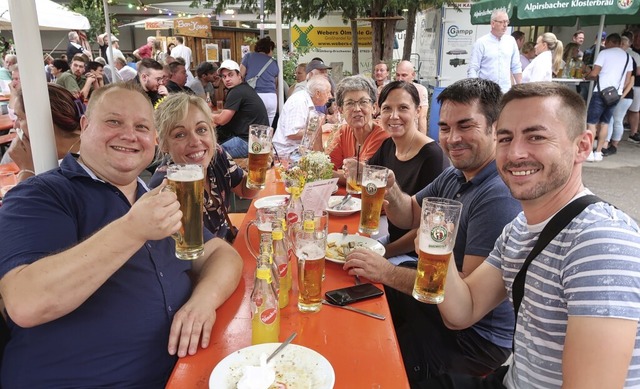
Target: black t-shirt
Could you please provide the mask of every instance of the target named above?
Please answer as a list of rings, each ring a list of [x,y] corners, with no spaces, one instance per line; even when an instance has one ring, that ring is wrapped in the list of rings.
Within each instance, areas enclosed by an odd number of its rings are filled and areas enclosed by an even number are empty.
[[[228,123],[217,127],[218,142],[222,143],[231,138],[237,136],[247,141],[249,125],[254,124],[269,125],[269,121],[265,105],[254,89],[245,82],[244,82],[228,90],[224,105],[224,109],[235,111],[234,115]]]
[[[107,50],[108,44],[106,43],[105,44],[101,45],[99,45],[100,54],[102,58],[104,58],[107,63],[109,63],[109,59],[107,54]],[[106,42],[106,38],[105,37],[105,42]]]
[[[396,158],[396,146],[392,138],[388,138],[381,145],[378,151],[368,160],[368,164],[373,165],[385,166],[393,171],[397,182],[402,191],[412,196],[424,188],[436,178],[443,170],[449,166],[449,162],[439,145],[435,142],[428,143],[422,147],[418,154],[408,161],[401,161]],[[406,234],[409,230],[401,229],[389,222],[388,226],[390,242],[394,241]],[[414,251],[405,254],[417,257]]]
[[[186,86],[182,87],[180,86],[176,83],[170,80],[169,80],[164,84],[167,89],[169,93],[173,93],[186,92],[186,93],[194,95],[195,94],[192,89]]]

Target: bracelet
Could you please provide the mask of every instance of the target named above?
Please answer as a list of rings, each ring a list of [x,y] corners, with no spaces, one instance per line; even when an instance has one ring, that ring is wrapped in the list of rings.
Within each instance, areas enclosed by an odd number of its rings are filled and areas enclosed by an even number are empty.
[[[18,176],[22,175],[24,173],[30,173],[35,176],[36,174],[33,170],[25,169],[18,171]]]

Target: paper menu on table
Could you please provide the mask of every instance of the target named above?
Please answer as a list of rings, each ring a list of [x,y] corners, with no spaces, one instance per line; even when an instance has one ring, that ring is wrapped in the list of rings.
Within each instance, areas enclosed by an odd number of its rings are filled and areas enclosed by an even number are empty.
[[[332,193],[336,189],[338,180],[336,177],[332,179],[322,180],[310,182],[305,184],[301,197],[302,205],[303,203],[304,210],[314,210],[315,214],[319,214],[323,211],[326,210],[328,202]]]

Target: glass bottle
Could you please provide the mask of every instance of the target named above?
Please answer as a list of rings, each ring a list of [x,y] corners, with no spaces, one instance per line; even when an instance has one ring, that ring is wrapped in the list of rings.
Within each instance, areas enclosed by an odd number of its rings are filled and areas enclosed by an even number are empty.
[[[282,226],[282,221],[278,220],[272,222],[273,260],[278,271],[279,281],[280,286],[279,291],[279,308],[282,309],[286,307],[289,303],[289,292],[291,288],[292,281],[289,266],[289,256],[284,237],[284,232]]]
[[[300,197],[301,193],[301,189],[295,185],[290,188],[291,194],[290,199],[288,203],[286,212],[287,218],[287,225],[291,226],[295,223],[301,221],[302,214],[303,210],[303,206]]]
[[[253,290],[251,294],[250,301],[252,320],[252,344],[279,342],[280,322],[280,313],[278,305],[278,297],[273,293],[271,271],[269,263],[269,256],[266,254],[260,254],[257,261],[256,275]]]
[[[273,245],[271,233],[261,233],[261,239],[259,253],[260,255],[265,254],[268,256],[268,263],[271,270],[272,284],[273,289],[276,296],[279,296],[280,285],[279,278],[279,272],[273,260]]]

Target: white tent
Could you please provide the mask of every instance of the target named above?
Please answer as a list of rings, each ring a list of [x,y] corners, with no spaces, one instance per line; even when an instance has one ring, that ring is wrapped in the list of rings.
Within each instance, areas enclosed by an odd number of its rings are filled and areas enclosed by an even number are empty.
[[[41,60],[34,60],[43,56],[42,44],[39,30],[59,30],[90,29],[88,19],[49,0],[0,0],[0,23],[10,23],[3,26],[12,30],[21,73],[30,77],[22,77],[21,81],[25,107],[31,132],[31,143],[35,172],[41,173],[57,166],[57,154],[47,86]]]
[[[91,27],[86,17],[50,0],[35,0],[36,10],[38,18],[38,22],[40,30],[87,30]],[[11,14],[9,10],[8,0],[0,0],[0,29],[11,29]]]

